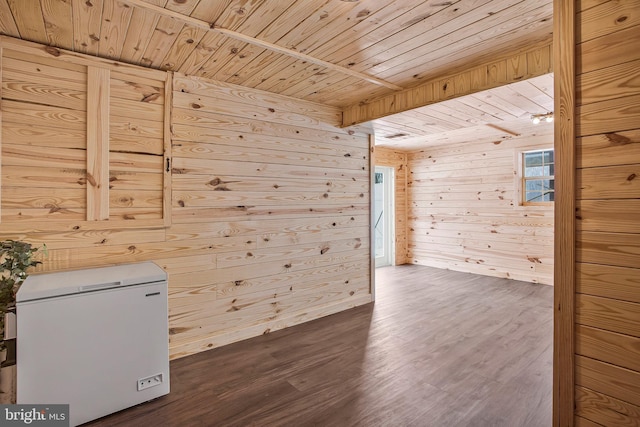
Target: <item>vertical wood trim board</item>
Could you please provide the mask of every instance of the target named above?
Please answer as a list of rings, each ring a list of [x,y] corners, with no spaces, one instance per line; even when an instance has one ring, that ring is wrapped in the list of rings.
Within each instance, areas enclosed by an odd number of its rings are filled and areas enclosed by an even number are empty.
[[[168,72],[166,77],[165,88],[164,120],[163,139],[164,144],[163,151],[164,160],[163,165],[163,212],[164,226],[171,226],[171,168],[171,135],[173,87],[173,72]]]
[[[87,96],[87,215],[87,221],[109,220],[109,129],[110,71],[104,68],[88,67]]]
[[[2,146],[2,137],[3,109],[1,104],[2,102],[2,96],[3,90],[2,86],[3,66],[3,43],[1,38],[0,41],[0,201],[2,200],[2,165],[1,156],[3,144]],[[0,202],[0,222],[1,224],[2,212],[2,203]]]
[[[556,181],[555,222],[554,317],[554,389],[553,422],[555,427],[572,426],[574,421],[574,360],[575,272],[575,122],[575,1],[554,0],[554,30],[553,53],[555,68],[554,78]]]
[[[370,154],[369,161],[369,168],[370,174],[369,185],[370,207],[369,212],[370,234],[370,273],[371,271],[370,290],[372,300],[375,301],[375,268],[376,270],[375,261],[375,222],[374,200],[375,196],[374,194],[375,182],[375,169],[377,156],[377,152],[375,148],[375,135],[369,135],[369,150]]]

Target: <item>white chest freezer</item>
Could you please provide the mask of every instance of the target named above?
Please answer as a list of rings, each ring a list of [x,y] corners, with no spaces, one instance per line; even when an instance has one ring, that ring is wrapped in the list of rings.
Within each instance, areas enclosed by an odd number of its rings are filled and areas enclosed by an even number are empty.
[[[168,311],[166,273],[158,266],[150,262],[117,266],[28,276],[17,294],[17,404],[70,404],[70,424],[74,426],[158,397],[169,393]]]

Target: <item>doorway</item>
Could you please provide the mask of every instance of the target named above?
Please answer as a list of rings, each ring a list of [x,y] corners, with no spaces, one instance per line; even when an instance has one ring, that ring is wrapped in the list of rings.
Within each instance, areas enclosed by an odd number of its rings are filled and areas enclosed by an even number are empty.
[[[394,168],[388,167],[376,166],[374,178],[374,233],[375,255],[375,267],[379,267],[393,265],[395,256],[394,251],[394,204],[393,200],[394,194]]]

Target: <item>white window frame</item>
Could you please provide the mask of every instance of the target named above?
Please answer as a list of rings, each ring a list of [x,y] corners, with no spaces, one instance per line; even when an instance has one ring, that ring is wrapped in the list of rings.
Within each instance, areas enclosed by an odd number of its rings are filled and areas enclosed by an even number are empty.
[[[549,151],[554,152],[554,166],[555,164],[555,152],[553,147],[548,148],[520,151],[518,154],[518,180],[517,189],[519,206],[538,206],[545,207],[554,205],[554,201],[546,201],[534,202],[526,201],[526,183],[527,179],[534,179],[536,180],[547,179],[555,181],[555,174],[548,176],[525,177],[525,165],[524,158],[526,154],[541,152],[547,152]],[[554,187],[554,194],[555,192],[555,185]]]

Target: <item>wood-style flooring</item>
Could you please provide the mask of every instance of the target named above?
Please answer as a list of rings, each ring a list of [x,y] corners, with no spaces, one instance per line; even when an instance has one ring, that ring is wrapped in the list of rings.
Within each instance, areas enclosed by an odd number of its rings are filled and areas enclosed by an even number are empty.
[[[376,302],[291,328],[173,361],[171,365],[171,391],[169,395],[93,422],[91,426],[440,426],[529,426],[551,426],[552,384],[552,287],[417,266],[384,267],[376,271]]]

